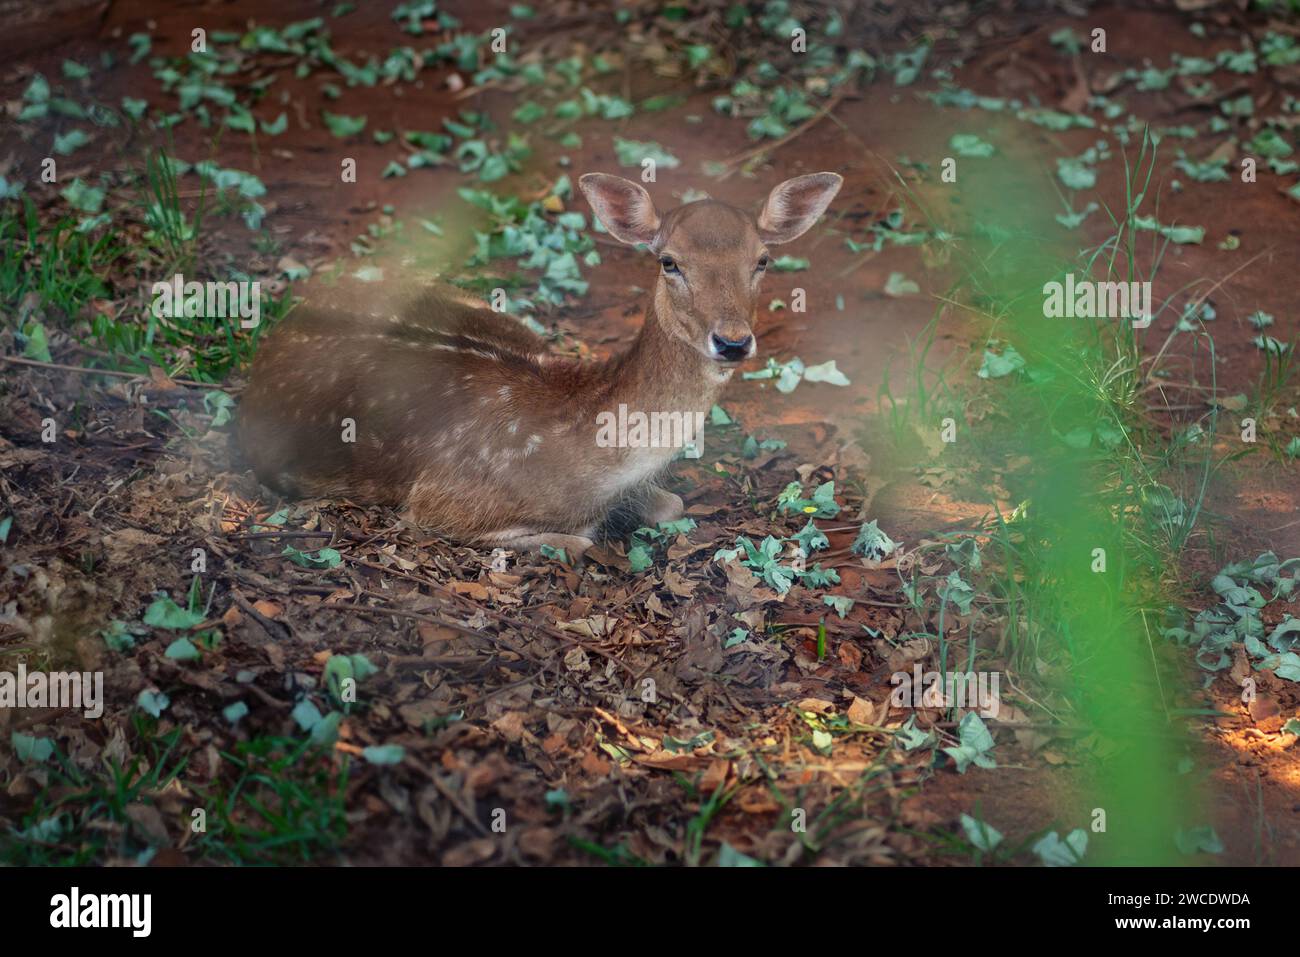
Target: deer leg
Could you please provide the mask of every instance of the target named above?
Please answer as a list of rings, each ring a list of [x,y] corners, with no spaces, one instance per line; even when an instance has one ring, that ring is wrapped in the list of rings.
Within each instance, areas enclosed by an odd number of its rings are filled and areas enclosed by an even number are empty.
[[[682,498],[648,482],[628,492],[612,505],[601,525],[598,533],[601,538],[612,540],[622,540],[639,528],[677,520],[685,513]]]
[[[652,486],[646,490],[645,509],[646,524],[653,526],[658,523],[676,521],[684,516],[684,504],[681,497],[656,486]]]
[[[586,534],[569,534],[550,532],[536,532],[530,529],[517,528],[507,530],[484,538],[483,543],[487,545],[511,548],[523,551],[538,552],[544,546],[563,550],[569,562],[577,562],[595,542]],[[590,534],[592,529],[582,530]]]

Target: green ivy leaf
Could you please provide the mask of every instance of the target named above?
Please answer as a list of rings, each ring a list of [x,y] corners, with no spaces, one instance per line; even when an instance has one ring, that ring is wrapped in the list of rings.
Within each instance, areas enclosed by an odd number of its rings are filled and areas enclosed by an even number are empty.
[[[249,713],[249,708],[243,701],[237,701],[223,709],[223,715],[227,721],[233,725]]]
[[[181,637],[174,640],[165,651],[165,657],[175,660],[182,661],[198,660],[201,656],[199,649],[187,637]]]
[[[963,813],[960,817],[961,826],[971,844],[981,851],[990,852],[1003,840],[1003,834],[988,824]]]
[[[851,547],[851,552],[874,561],[882,561],[897,549],[898,543],[894,541],[878,527],[878,520],[873,520],[862,525],[856,538]]]
[[[1004,377],[1024,368],[1027,363],[1012,346],[1008,345],[1003,350],[1001,356],[985,349],[982,365],[977,374],[981,378],[988,379]]]
[[[640,167],[645,159],[653,160],[657,168],[672,169],[680,167],[680,160],[655,142],[630,140],[615,136],[614,141],[615,152],[620,165],[626,167]]]
[[[84,131],[74,128],[63,134],[54,136],[53,151],[61,155],[69,155],[90,142],[90,138]]]
[[[849,613],[852,609],[854,603],[852,597],[832,595],[823,595],[823,602],[824,604],[834,609],[840,619],[846,619]]]
[[[396,765],[402,761],[405,755],[405,748],[400,745],[391,744],[379,746],[370,746],[363,749],[363,757],[371,764],[382,766]]]
[[[340,553],[335,549],[326,547],[318,550],[314,554],[302,551],[291,546],[286,546],[281,555],[303,568],[326,569],[337,567],[342,561]]]
[[[955,134],[951,137],[949,145],[959,156],[977,158],[988,158],[993,156],[995,152],[994,146],[974,134]]]
[[[262,132],[267,135],[272,136],[277,136],[283,134],[287,128],[287,113],[283,112],[275,120],[269,123],[263,120],[259,124]]]
[[[11,736],[11,742],[18,760],[24,763],[43,763],[54,755],[54,745],[52,741],[46,738],[31,736],[14,731]]]
[[[1055,831],[1050,832],[1034,845],[1032,850],[1042,860],[1043,864],[1050,867],[1063,866],[1072,866],[1082,862],[1088,843],[1087,833],[1081,829],[1075,829],[1062,841]]]
[[[328,111],[321,111],[324,121],[331,134],[338,138],[344,139],[358,134],[364,130],[367,124],[367,117],[363,116],[357,117],[332,113]]]
[[[162,712],[170,705],[170,699],[166,694],[147,689],[141,691],[137,697],[137,703],[140,708],[155,718],[160,718]]]
[[[322,715],[318,708],[307,698],[303,698],[292,710],[291,716],[302,730],[310,733],[322,720]]]
[[[996,767],[996,762],[986,753],[994,747],[994,740],[984,723],[975,712],[968,712],[957,728],[959,744],[955,747],[947,747],[942,750],[954,759],[958,773],[964,774],[971,764],[987,769]]]
[[[199,612],[180,607],[169,597],[164,595],[150,604],[143,617],[144,624],[154,627],[172,630],[186,630],[196,626],[205,620],[204,615]]]

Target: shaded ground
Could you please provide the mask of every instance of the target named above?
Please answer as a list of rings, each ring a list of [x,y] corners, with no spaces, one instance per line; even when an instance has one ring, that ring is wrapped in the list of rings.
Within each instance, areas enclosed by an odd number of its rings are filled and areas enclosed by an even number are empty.
[[[233,798],[236,742],[302,738],[301,703],[329,712],[328,658],[362,654],[373,665],[327,759],[308,755],[275,771],[302,792],[277,791],[291,853],[305,859],[364,863],[711,862],[734,851],[771,863],[912,863],[970,859],[947,841],[965,812],[995,825],[1015,848],[1051,829],[1085,826],[1093,803],[1084,767],[1106,747],[1082,730],[1051,728],[1038,704],[1054,691],[993,656],[983,666],[1006,673],[996,769],[955,773],[945,757],[894,747],[895,731],[913,712],[889,707],[890,674],[933,659],[928,645],[890,640],[910,630],[893,560],[872,568],[848,549],[861,522],[872,519],[909,546],[986,516],[988,500],[939,458],[927,472],[889,468],[877,388],[888,367],[896,384],[909,378],[908,343],[920,337],[952,275],[941,254],[895,245],[862,255],[844,244],[919,196],[935,221],[955,230],[980,221],[980,203],[1020,199],[948,189],[935,175],[954,132],[978,133],[1036,179],[1050,178],[1056,156],[1080,154],[1099,138],[1096,129],[1047,130],[1004,115],[939,107],[877,81],[743,173],[708,179],[700,166],[753,150],[743,124],[713,117],[708,93],[692,93],[673,111],[578,125],[582,147],[564,149],[538,136],[527,168],[494,188],[541,198],[559,171],[617,170],[612,136],[661,142],[683,161],[651,189],[663,205],[692,187],[749,207],[781,178],[826,168],[847,177],[827,224],[781,252],[811,259],[811,270],[769,277],[773,299],[807,289],[808,313],[773,312],[759,329],[760,356],[837,362],[851,386],[804,384],[788,395],[761,381],[735,381],[721,403],[737,424],[710,431],[703,461],[676,465],[672,480],[698,527],[657,544],[652,570],[634,575],[622,547],[611,545],[581,568],[513,554],[494,569],[491,555],[427,538],[386,510],[325,502],[279,503],[242,469],[195,392],[166,381],[99,380],[47,370],[6,369],[0,448],[5,506],[15,518],[0,582],[0,652],[57,667],[105,670],[109,707],[98,723],[50,713],[0,711],[0,730],[51,735],[79,767],[96,767],[104,753],[164,767],[147,745],[175,731],[188,764],[175,781],[129,803],[130,828],[108,835],[111,859],[131,860],[148,844],[159,862],[223,859],[217,845],[254,816]],[[311,267],[356,269],[347,245],[370,226],[396,234],[399,252],[417,245],[419,217],[458,222],[460,174],[444,168],[379,179],[393,148],[366,139],[348,146],[363,171],[356,184],[336,183],[340,145],[313,119],[323,99],[317,79],[279,84],[298,123],[256,151],[233,135],[216,147],[223,165],[256,171],[268,185],[267,221],[281,248],[258,254],[238,223],[214,225],[211,250],[269,274],[281,254]],[[1207,292],[1217,310],[1215,384],[1225,397],[1254,390],[1264,358],[1244,317],[1260,309],[1277,317],[1268,334],[1293,342],[1298,328],[1288,267],[1300,252],[1291,180],[1262,171],[1257,184],[1192,182],[1160,193],[1159,222],[1206,225],[1203,244],[1169,246],[1155,296],[1171,304],[1144,336],[1148,354],[1159,350],[1191,295]],[[1207,862],[1300,864],[1300,761],[1282,722],[1300,711],[1295,682],[1262,674],[1261,705],[1248,710],[1225,675],[1178,705],[1211,705],[1230,715],[1201,733],[1194,763],[1225,851]],[[1191,36],[1179,14],[1100,9],[1084,23],[1051,13],[997,32],[953,72],[956,87],[1058,107],[1105,91],[1118,70],[1237,46],[1225,31]],[[1207,498],[1214,536],[1195,540],[1186,557],[1189,581],[1264,549],[1300,556],[1295,460],[1259,452],[1216,473]],[[831,546],[814,557],[842,579],[827,591],[854,601],[842,617],[800,584],[780,597],[739,566],[713,562],[717,549],[804,525],[773,510],[779,492],[835,479],[840,516],[819,522]],[[597,240],[603,264],[585,272],[591,292],[546,319],[599,357],[631,339],[653,268],[642,255]],[[109,651],[99,633],[112,619],[136,624],[159,590],[185,605],[195,547],[205,550],[200,661],[167,658],[175,632],[140,626],[129,654]],[[429,127],[464,106],[432,73],[411,86],[348,89],[347,110],[383,128]],[[47,74],[140,28],[142,18],[113,4],[98,33],[31,58]],[[1157,125],[1176,126],[1215,108],[1176,90],[1124,90],[1128,108]],[[385,8],[364,7],[335,29],[337,50],[379,52],[399,42]],[[0,815],[15,825],[51,777],[6,755]],[[966,360],[983,346],[955,309],[944,314],[929,368]],[[1107,28],[1108,58],[1062,57],[1046,38],[1064,25]],[[156,15],[155,52],[181,52],[194,14],[183,8]],[[1282,71],[1232,79],[1262,104],[1296,89]],[[146,736],[132,731],[142,690],[166,694],[170,703]],[[1111,226],[1101,211],[1052,242],[1081,247],[1103,240]],[[629,68],[619,79],[633,101],[682,86]],[[285,546],[339,551],[337,568],[301,569],[282,557]],[[209,134],[188,123],[175,130],[176,153],[195,161],[209,149]],[[211,29],[243,29],[252,5],[204,7]],[[1276,403],[1279,445],[1296,433],[1294,380]],[[1117,163],[1100,166],[1099,200],[1122,206],[1123,182]],[[515,94],[491,89],[476,102],[507,128]],[[109,99],[153,82],[138,66],[110,75]],[[1209,385],[1209,368],[1176,336],[1168,351],[1188,350],[1186,383]],[[1151,398],[1175,422],[1190,393],[1175,385]],[[957,741],[939,709],[919,709],[916,724]],[[463,12],[467,28],[488,29],[500,14],[486,4]],[[56,444],[40,444],[43,417],[70,411]],[[1194,671],[1181,649],[1159,647],[1162,670]],[[746,458],[741,444],[748,435],[789,445]],[[102,154],[131,162],[131,145],[105,132]],[[199,836],[186,827],[196,806],[222,824]],[[921,294],[885,294],[892,272],[917,281]],[[276,22],[320,14],[316,3],[280,6]],[[364,759],[365,748],[401,745],[395,765]],[[5,99],[22,90],[27,63],[4,78]],[[978,160],[960,160],[961,176],[979,177]],[[252,859],[283,850],[252,840]],[[1157,178],[1179,177],[1168,152]],[[1296,604],[1270,606],[1271,625]]]

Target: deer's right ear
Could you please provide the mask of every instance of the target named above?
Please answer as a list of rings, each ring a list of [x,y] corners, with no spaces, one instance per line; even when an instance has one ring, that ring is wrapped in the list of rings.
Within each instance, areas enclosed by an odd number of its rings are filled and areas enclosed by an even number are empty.
[[[590,204],[596,216],[612,236],[624,243],[631,245],[641,244],[652,245],[659,231],[660,218],[648,193],[639,185],[617,176],[590,172],[579,179],[579,187]]]

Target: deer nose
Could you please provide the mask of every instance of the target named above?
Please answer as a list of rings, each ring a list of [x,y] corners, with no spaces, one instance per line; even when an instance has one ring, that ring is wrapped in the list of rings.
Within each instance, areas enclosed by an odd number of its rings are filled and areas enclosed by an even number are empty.
[[[729,362],[740,361],[750,356],[754,341],[752,336],[745,336],[740,339],[732,340],[714,333],[710,336],[710,349],[716,359]]]

